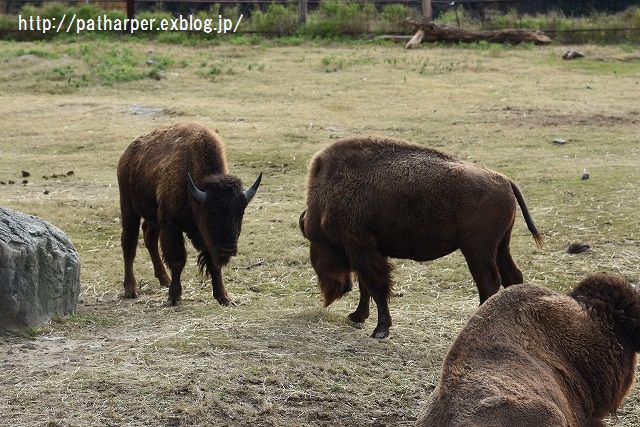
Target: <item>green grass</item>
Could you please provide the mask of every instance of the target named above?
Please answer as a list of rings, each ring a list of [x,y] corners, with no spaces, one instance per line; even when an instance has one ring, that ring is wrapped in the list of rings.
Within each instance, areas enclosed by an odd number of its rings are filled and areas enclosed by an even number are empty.
[[[96,315],[89,313],[80,313],[57,319],[62,324],[68,323],[68,324],[83,328],[91,326],[105,326],[110,324],[114,320],[111,318],[106,316]]]

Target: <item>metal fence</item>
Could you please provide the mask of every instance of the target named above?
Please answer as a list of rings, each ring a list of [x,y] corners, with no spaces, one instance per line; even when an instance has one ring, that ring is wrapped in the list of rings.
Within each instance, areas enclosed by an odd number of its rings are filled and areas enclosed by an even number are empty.
[[[428,7],[434,20],[448,12],[460,10],[481,24],[485,20],[490,27],[490,18],[498,13],[506,13],[520,15],[552,14],[556,13],[567,19],[584,20],[599,14],[616,13],[635,6],[640,7],[640,0],[456,0],[329,0],[333,2],[345,2],[372,5],[378,10],[392,4],[405,6],[415,12],[415,16],[422,16]],[[299,11],[299,23],[304,23],[307,15],[317,10],[322,0],[183,0],[179,1],[163,0],[75,0],[71,1],[57,0],[0,0],[0,12],[6,15],[17,14],[26,5],[41,7],[53,3],[60,3],[70,6],[92,5],[107,10],[112,9],[125,11],[130,19],[137,13],[147,10],[162,10],[175,15],[193,13],[203,10],[208,10],[215,5],[219,5],[221,13],[233,9],[250,19],[251,14],[257,10],[266,10],[270,4],[285,4],[297,7]],[[537,28],[547,32],[554,33],[575,31],[610,32],[629,32],[640,33],[640,18],[636,18],[635,23],[622,22],[602,28],[596,26],[586,29],[573,30],[569,29],[556,30],[548,28]],[[465,22],[458,22],[462,27]]]

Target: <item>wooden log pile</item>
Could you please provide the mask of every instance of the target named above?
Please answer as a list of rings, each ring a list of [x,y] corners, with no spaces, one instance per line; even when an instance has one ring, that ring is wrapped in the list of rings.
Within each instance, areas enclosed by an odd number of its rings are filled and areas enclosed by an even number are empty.
[[[487,31],[473,31],[445,25],[438,25],[429,21],[420,21],[410,18],[405,21],[416,28],[416,33],[407,43],[405,47],[408,49],[416,47],[423,41],[475,42],[482,41],[486,41],[494,43],[511,43],[515,44],[525,42],[531,42],[535,44],[547,44],[551,43],[551,39],[541,31],[537,30],[521,29],[510,29]]]

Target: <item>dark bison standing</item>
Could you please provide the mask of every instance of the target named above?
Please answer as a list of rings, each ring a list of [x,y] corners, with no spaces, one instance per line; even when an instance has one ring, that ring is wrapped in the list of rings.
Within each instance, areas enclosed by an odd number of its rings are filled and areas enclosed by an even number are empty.
[[[201,270],[205,270],[212,278],[213,294],[220,304],[227,305],[231,303],[222,281],[221,268],[236,254],[243,216],[246,207],[257,191],[261,178],[261,174],[251,188],[245,191],[239,179],[228,174],[223,145],[219,137],[200,124],[184,123],[155,130],[134,140],[121,156],[117,171],[122,221],[122,232],[121,241],[124,259],[124,279],[125,297],[136,298],[138,293],[133,268],[141,218],[145,244],[151,257],[155,274],[162,286],[169,286],[168,305],[180,305],[182,290],[180,275],[186,263],[186,254],[183,232],[187,235],[199,252],[198,261]],[[169,277],[160,257],[159,246],[171,273]]]
[[[509,288],[491,298],[477,310],[460,332],[445,357],[439,384],[431,394],[417,422],[418,427],[606,427],[603,418],[618,409],[634,382],[637,353],[640,349],[640,293],[621,277],[604,274],[590,275],[566,295],[562,295],[540,286],[527,284]]]
[[[358,308],[348,316],[353,322],[363,322],[369,315],[369,303],[372,296],[378,308],[378,323],[371,336],[378,338],[388,337],[391,320],[388,305],[391,289],[391,266],[388,258],[402,258],[420,261],[433,260],[460,249],[465,257],[471,273],[478,287],[481,303],[499,290],[500,285],[505,287],[523,282],[522,274],[513,261],[509,250],[510,234],[516,217],[516,201],[520,206],[525,220],[538,245],[542,245],[542,238],[533,223],[518,187],[504,175],[479,166],[461,161],[435,150],[393,139],[369,137],[357,137],[338,141],[316,154],[311,163],[308,180],[307,209],[300,217],[300,228],[310,243],[310,259],[319,279],[319,284],[327,306],[351,289],[351,271],[357,272],[361,294]]]

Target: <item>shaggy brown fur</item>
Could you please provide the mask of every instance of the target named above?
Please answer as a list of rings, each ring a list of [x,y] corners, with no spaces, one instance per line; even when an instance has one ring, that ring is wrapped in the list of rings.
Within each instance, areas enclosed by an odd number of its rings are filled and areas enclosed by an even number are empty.
[[[417,427],[576,427],[605,426],[602,420],[607,414],[615,413],[635,380],[636,354],[640,349],[640,293],[623,279],[614,275],[599,274],[587,277],[567,297],[540,286],[526,284],[510,288],[494,296],[478,309],[461,331],[451,347],[443,364],[440,383],[431,395],[417,423]]]
[[[222,282],[221,269],[236,252],[244,210],[259,186],[261,175],[249,190],[244,191],[239,179],[228,174],[223,145],[219,137],[201,125],[190,123],[184,123],[155,130],[134,140],[121,156],[117,169],[122,220],[122,234],[121,239],[125,268],[124,281],[125,297],[136,298],[138,292],[133,270],[133,262],[135,257],[141,218],[145,244],[150,254],[156,276],[162,285],[169,287],[169,305],[180,305],[182,290],[180,276],[186,262],[183,232],[188,236],[199,253],[198,260],[201,270],[205,270],[212,278],[213,295],[222,304],[227,305],[231,303]],[[159,244],[165,261],[171,271],[170,279],[160,257]],[[195,184],[189,185],[190,176]]]
[[[378,338],[387,337],[391,323],[388,302],[392,287],[390,258],[405,258],[419,261],[432,260],[446,255],[458,249],[462,251],[478,288],[481,303],[498,291],[501,285],[505,287],[522,282],[524,277],[513,261],[509,249],[510,236],[516,214],[516,201],[520,206],[525,220],[537,244],[542,245],[542,238],[533,223],[518,187],[504,175],[473,164],[467,163],[440,152],[398,140],[370,137],[357,137],[338,141],[316,154],[311,164],[308,180],[307,209],[300,218],[300,229],[310,241],[310,259],[319,279],[319,284],[327,306],[351,288],[351,271],[357,272],[361,294],[358,308],[348,317],[355,322],[362,322],[368,317],[370,298],[374,298],[378,311],[378,323],[372,335]]]

